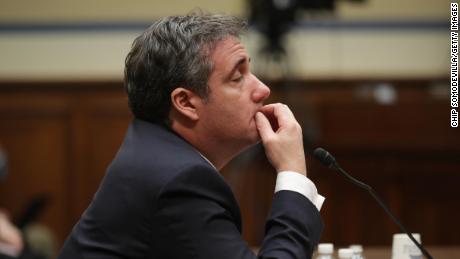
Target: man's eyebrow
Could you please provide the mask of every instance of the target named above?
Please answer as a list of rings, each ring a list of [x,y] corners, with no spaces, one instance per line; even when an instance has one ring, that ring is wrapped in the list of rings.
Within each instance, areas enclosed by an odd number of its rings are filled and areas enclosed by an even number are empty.
[[[239,59],[238,62],[236,62],[231,71],[230,74],[234,74],[233,73],[239,66],[243,64],[247,61],[249,63],[251,62],[251,58],[250,57],[246,58],[247,57],[243,57]]]

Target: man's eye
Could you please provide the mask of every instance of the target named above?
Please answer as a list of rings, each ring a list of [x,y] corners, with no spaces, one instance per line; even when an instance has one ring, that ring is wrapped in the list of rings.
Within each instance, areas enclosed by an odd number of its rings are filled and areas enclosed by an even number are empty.
[[[231,80],[234,82],[238,82],[237,83],[242,81],[243,79],[243,75],[242,75],[239,77]]]

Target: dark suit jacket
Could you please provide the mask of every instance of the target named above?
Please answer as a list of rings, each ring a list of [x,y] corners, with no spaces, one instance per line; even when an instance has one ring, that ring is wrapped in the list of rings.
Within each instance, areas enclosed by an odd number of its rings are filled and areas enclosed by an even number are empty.
[[[226,259],[267,258],[310,258],[314,247],[318,242],[322,227],[322,223],[318,210],[307,198],[295,192],[281,191],[274,195],[272,209],[266,224],[266,234],[258,256],[253,253],[241,236],[241,219],[238,205],[230,188],[219,173],[189,144],[167,128],[136,119],[129,127],[125,140],[109,168],[100,186],[91,203],[71,232],[58,258],[63,259],[89,258],[94,259],[123,258]]]

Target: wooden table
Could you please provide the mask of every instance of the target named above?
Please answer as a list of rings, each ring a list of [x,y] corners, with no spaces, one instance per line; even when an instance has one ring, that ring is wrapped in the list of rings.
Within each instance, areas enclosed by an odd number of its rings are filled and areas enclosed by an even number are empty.
[[[426,248],[431,255],[432,255],[434,259],[460,259],[460,246],[428,246]],[[391,259],[391,247],[364,247],[364,254],[366,259]]]
[[[427,246],[426,248],[431,255],[432,255],[434,259],[460,259],[460,246]],[[364,253],[365,259],[391,259],[391,247],[381,246],[374,246],[368,247],[364,246]],[[337,259],[337,250],[343,247],[335,247],[335,256]],[[259,247],[253,247],[253,251],[257,253]],[[312,257],[315,258],[315,255]]]

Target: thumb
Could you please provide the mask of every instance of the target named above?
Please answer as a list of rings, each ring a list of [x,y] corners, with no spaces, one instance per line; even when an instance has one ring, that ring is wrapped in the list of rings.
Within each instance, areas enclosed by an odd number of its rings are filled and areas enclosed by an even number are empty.
[[[263,142],[267,139],[274,134],[275,134],[272,129],[270,123],[264,114],[260,112],[257,112],[255,117],[256,119],[256,125],[261,138]]]

